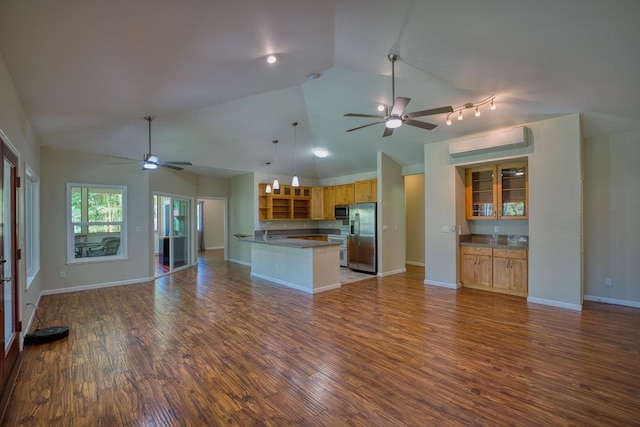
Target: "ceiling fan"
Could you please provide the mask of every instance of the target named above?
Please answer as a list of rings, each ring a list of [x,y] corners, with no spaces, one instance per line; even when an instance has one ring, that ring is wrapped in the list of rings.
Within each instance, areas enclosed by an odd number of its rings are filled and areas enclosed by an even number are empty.
[[[162,161],[158,156],[151,154],[151,123],[155,117],[153,116],[147,116],[143,118],[148,122],[148,128],[149,138],[148,142],[149,152],[143,156],[143,161],[142,166],[143,170],[148,170],[157,169],[158,166],[177,170],[183,170],[183,168],[178,166],[188,166],[193,164],[190,162],[168,161]]]
[[[399,127],[404,124],[417,127],[428,130],[434,129],[437,125],[435,124],[414,120],[415,117],[420,117],[437,114],[453,112],[453,108],[448,106],[408,113],[403,112],[411,98],[401,97],[395,97],[395,62],[399,59],[399,55],[390,53],[388,58],[392,66],[392,98],[395,101],[391,107],[386,106],[386,115],[380,115],[348,113],[343,116],[352,117],[374,118],[379,120],[378,121],[361,126],[346,130],[346,132],[350,132],[380,123],[385,123],[385,129],[382,136],[385,137],[392,135],[394,129]]]

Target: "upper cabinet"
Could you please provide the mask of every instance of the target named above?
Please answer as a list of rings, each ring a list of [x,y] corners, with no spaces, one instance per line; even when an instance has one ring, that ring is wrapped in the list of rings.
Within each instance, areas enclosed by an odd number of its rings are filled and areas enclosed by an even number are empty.
[[[289,185],[281,184],[279,189],[274,190],[270,193],[266,193],[266,184],[259,184],[258,189],[258,201],[259,221],[275,220],[310,219],[311,215],[311,195],[312,189],[309,187],[293,187]]]
[[[354,185],[355,187],[355,203],[368,202],[377,202],[377,179],[373,178],[368,180],[356,181]]]
[[[347,184],[339,185],[335,186],[335,205],[346,205],[355,203],[355,186],[352,182],[351,184]]]
[[[466,219],[528,219],[528,179],[526,162],[514,162],[466,169]]]

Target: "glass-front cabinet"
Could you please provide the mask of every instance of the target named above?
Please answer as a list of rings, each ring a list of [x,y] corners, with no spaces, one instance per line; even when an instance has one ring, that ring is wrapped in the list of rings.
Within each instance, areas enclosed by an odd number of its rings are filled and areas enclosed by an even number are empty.
[[[514,162],[466,169],[466,219],[528,219],[528,189],[527,162]]]

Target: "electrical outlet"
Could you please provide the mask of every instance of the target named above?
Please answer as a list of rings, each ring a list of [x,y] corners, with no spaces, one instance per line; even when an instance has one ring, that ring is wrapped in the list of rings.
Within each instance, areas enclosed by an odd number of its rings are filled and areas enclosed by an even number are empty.
[[[494,232],[497,233],[499,232],[499,226],[494,226]]]
[[[59,276],[61,278],[66,278],[66,272],[64,271],[60,271]]]
[[[604,284],[606,286],[612,286],[612,279],[608,277],[606,279],[605,277]]]

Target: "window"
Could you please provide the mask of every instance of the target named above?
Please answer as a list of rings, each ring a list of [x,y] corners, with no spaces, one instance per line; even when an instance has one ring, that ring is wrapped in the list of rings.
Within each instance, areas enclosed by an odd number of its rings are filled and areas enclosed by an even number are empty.
[[[68,249],[67,254],[68,262],[91,262],[126,258],[126,186],[113,186],[74,184],[67,184],[68,226]]]
[[[26,261],[27,275],[27,289],[39,271],[39,256],[40,252],[39,229],[39,179],[27,164],[26,169],[25,202],[25,243],[24,248]]]

